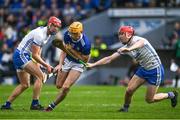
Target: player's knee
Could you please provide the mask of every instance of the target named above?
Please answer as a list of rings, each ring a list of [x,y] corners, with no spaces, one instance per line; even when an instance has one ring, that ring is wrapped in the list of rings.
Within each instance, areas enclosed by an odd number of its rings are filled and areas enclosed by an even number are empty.
[[[56,84],[56,88],[59,89],[63,88],[62,87],[62,85]]]
[[[60,84],[60,83],[56,81],[56,87],[57,89],[61,89],[63,84]]]
[[[21,84],[22,88],[22,89],[26,89],[30,87],[30,85],[28,84]]]
[[[134,90],[131,88],[127,88],[126,91],[127,94],[133,94]]]
[[[154,99],[152,98],[146,98],[146,102],[149,103],[149,104],[154,102]]]
[[[43,81],[44,77],[44,75],[42,74],[37,74],[36,77],[38,80]]]
[[[63,80],[60,78],[61,79],[56,79],[56,87],[57,89],[61,89],[63,85],[63,82],[60,82],[65,80]]]

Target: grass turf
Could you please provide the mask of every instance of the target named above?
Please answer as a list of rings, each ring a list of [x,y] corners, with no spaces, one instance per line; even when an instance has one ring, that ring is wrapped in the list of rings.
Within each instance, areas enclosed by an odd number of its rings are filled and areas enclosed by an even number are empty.
[[[7,110],[0,110],[0,119],[140,119],[180,119],[180,108],[179,104],[175,109],[170,106],[170,100],[166,100],[153,104],[147,104],[144,99],[146,90],[146,87],[142,87],[135,92],[130,109],[128,113],[121,113],[117,111],[123,104],[124,95],[125,91],[125,87],[119,86],[73,86],[70,92],[66,98],[62,103],[57,106],[53,112],[31,111],[29,109],[31,102],[32,91],[32,87],[27,90],[15,100],[12,106],[14,110],[11,111]],[[41,100],[41,104],[46,106],[55,99],[56,95],[57,95],[58,91],[55,86],[51,86],[45,85],[43,87],[40,100]],[[3,104],[12,91],[16,86],[0,86],[0,104]],[[168,92],[174,88],[160,88],[158,92]]]

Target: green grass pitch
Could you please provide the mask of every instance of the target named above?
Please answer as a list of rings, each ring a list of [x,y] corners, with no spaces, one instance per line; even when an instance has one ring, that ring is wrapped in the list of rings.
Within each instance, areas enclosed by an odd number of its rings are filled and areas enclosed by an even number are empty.
[[[128,113],[121,113],[117,111],[123,103],[124,95],[125,91],[125,87],[119,86],[73,86],[70,92],[64,101],[56,107],[54,111],[50,112],[34,111],[30,111],[29,109],[31,102],[32,91],[32,87],[27,90],[16,99],[12,105],[14,110],[10,111],[4,111],[0,110],[0,119],[140,119],[180,119],[180,105],[173,109],[170,105],[170,100],[166,100],[154,104],[150,104],[146,103],[144,99],[146,91],[146,87],[144,86],[137,90],[133,97],[132,102],[130,109]],[[46,106],[54,100],[59,90],[56,89],[55,86],[50,86],[47,85],[43,86],[40,101],[41,99],[41,104]],[[14,88],[16,86],[0,86],[0,104],[3,104]],[[158,92],[168,92],[174,88],[160,88]]]

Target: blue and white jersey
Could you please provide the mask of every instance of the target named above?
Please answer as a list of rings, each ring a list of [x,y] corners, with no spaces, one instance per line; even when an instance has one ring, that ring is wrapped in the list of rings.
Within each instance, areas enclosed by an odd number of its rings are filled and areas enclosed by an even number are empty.
[[[158,55],[155,50],[152,46],[148,41],[148,40],[142,37],[137,36],[133,36],[131,39],[131,41],[126,45],[122,47],[126,47],[128,48],[130,47],[134,44],[139,40],[144,40],[145,42],[143,47],[136,49],[127,53],[129,55],[134,58],[138,63],[139,61],[140,66],[147,70],[151,70],[160,66],[161,66],[161,61]]]
[[[55,37],[55,35],[49,35],[48,37],[47,32],[47,27],[39,27],[29,32],[23,39],[20,43],[17,48],[20,52],[21,53],[27,53],[31,54],[32,52],[31,53],[31,48],[33,44],[37,44],[36,45],[41,47],[49,41],[54,39]]]
[[[27,63],[31,61],[32,57],[31,59],[32,49],[32,45],[34,44],[41,47],[49,41],[54,39],[55,37],[55,35],[49,35],[48,37],[47,32],[47,27],[38,27],[27,34],[20,43],[17,48],[14,52],[13,57],[13,62],[16,69],[19,70],[23,69],[27,64]]]
[[[80,39],[76,41],[71,38],[67,30],[64,35],[64,43],[66,44],[70,44],[74,50],[75,50],[83,54],[84,55],[89,55],[90,53],[91,48],[91,44],[89,40],[88,39],[85,34],[81,34],[81,35]],[[69,60],[74,62],[79,63],[78,61],[71,57],[72,56],[67,55],[67,59],[69,59]]]

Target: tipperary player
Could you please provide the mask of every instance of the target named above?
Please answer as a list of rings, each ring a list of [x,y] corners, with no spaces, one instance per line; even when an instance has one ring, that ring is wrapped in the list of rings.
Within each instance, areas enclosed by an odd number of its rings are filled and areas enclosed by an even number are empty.
[[[36,79],[34,85],[33,91],[32,102],[30,108],[32,110],[40,110],[45,109],[40,105],[39,100],[41,89],[43,82],[43,74],[38,64],[40,64],[46,68],[49,74],[52,70],[52,66],[46,63],[41,57],[41,48],[49,41],[50,41],[55,38],[55,35],[58,31],[61,26],[61,20],[60,20],[54,16],[50,17],[48,21],[48,25],[45,27],[39,27],[33,30],[26,35],[20,43],[15,51],[14,50],[13,59],[14,65],[17,71],[17,75],[20,83],[14,90],[7,100],[5,104],[1,106],[1,109],[12,109],[11,107],[11,103],[23,92],[30,86],[30,75],[33,75]],[[33,60],[31,59],[33,59],[38,63],[33,62]],[[32,58],[31,57],[32,54]]]
[[[118,111],[125,112],[127,112],[131,102],[131,99],[134,93],[142,84],[146,82],[148,83],[147,88],[145,99],[147,103],[152,103],[160,101],[166,99],[170,99],[172,107],[175,107],[177,104],[177,98],[178,94],[176,91],[165,93],[157,93],[158,88],[164,78],[164,69],[160,59],[158,55],[155,50],[148,41],[147,39],[137,36],[134,35],[134,28],[130,26],[123,26],[119,28],[118,35],[119,39],[124,45],[124,46],[118,49],[115,53],[110,56],[103,58],[100,60],[94,63],[88,63],[88,66],[91,67],[110,63],[110,62],[123,54],[127,54],[134,58],[140,65],[134,76],[133,76],[128,84],[125,95],[124,104],[122,108]]]
[[[48,111],[52,111],[60,102],[62,102],[68,93],[70,89],[70,88],[77,80],[80,76],[83,71],[84,71],[85,67],[82,63],[81,65],[78,61],[69,55],[62,51],[60,56],[59,65],[58,64],[55,68],[55,70],[58,70],[58,74],[57,78],[56,83],[57,88],[60,89],[61,87],[61,90],[58,95],[56,99],[44,110]],[[64,37],[64,42],[66,49],[79,59],[80,59],[85,62],[86,62],[89,60],[90,56],[90,52],[91,46],[90,42],[86,36],[83,32],[83,27],[82,23],[78,22],[73,22],[69,27],[67,32],[65,32]]]

